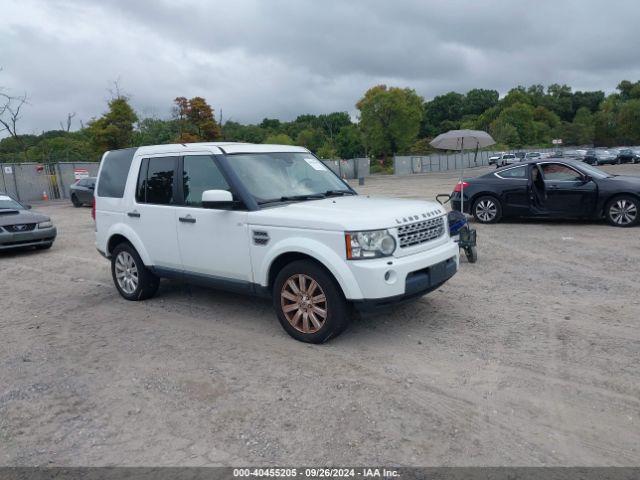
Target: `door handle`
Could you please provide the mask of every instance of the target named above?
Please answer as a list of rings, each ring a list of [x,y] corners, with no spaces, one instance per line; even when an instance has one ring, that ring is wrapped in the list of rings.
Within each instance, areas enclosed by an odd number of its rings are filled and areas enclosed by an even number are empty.
[[[134,210],[135,211],[127,212],[127,214],[129,217],[138,218],[141,216],[140,213]]]
[[[185,216],[187,217],[179,217],[179,221],[185,223],[196,223],[196,218],[194,218],[190,215]]]

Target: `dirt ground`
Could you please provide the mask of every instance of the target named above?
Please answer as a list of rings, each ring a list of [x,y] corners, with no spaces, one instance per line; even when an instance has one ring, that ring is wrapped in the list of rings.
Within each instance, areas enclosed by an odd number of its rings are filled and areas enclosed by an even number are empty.
[[[478,225],[479,261],[474,265],[462,261],[459,273],[436,292],[385,314],[358,319],[342,336],[321,347],[292,341],[280,327],[268,302],[163,280],[158,297],[137,304],[121,300],[111,282],[108,263],[96,252],[90,210],[54,203],[36,207],[51,216],[59,228],[58,240],[49,252],[0,253],[0,465],[369,465],[639,465],[640,459],[640,228],[618,229],[601,223],[512,221],[490,226]],[[442,173],[408,178],[369,178],[361,193],[429,198],[453,188],[455,173]],[[640,173],[640,164],[610,167],[610,171]]]

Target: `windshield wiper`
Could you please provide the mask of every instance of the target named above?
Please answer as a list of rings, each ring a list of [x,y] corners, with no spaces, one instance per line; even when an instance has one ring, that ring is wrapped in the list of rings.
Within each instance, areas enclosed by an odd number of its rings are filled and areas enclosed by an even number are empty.
[[[349,190],[328,190],[323,194],[326,196],[332,196],[341,195],[339,196],[346,195],[355,195],[355,193]]]
[[[300,201],[316,199],[321,199],[326,198],[325,194],[319,193],[315,194],[310,194],[287,196],[283,196],[277,199],[271,199],[258,202],[260,205],[264,204],[281,202],[296,201]]]

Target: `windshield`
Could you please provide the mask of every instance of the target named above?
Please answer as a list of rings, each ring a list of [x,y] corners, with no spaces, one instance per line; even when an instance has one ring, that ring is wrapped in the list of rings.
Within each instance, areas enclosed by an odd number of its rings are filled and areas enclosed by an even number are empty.
[[[333,194],[351,194],[352,192],[347,185],[321,162],[309,153],[290,153],[281,153],[236,154],[227,156],[229,165],[233,169],[244,185],[254,197],[258,203],[266,203],[278,201],[301,200],[319,198]]]
[[[586,164],[580,164],[580,168],[581,168],[583,172],[589,174],[591,177],[596,178],[608,178],[612,176],[598,168],[585,163]]]
[[[10,209],[11,210],[21,210],[25,208],[21,205],[21,204],[14,200],[10,197],[4,195],[0,195],[0,210]]]

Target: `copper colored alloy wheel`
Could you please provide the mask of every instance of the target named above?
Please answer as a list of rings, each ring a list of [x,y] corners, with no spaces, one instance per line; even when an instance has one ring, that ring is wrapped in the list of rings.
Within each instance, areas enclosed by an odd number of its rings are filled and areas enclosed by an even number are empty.
[[[282,310],[287,321],[298,331],[307,334],[316,332],[321,329],[325,322],[327,317],[327,302],[326,297],[322,289],[318,283],[310,277],[304,274],[295,274],[288,278],[282,288],[280,297]]]

